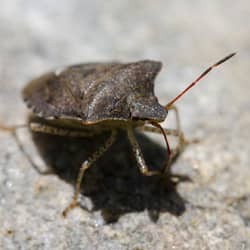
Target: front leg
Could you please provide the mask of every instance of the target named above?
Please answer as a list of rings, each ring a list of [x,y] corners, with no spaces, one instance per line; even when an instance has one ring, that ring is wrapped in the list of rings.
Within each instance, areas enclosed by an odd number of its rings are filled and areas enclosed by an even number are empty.
[[[134,136],[133,132],[131,127],[128,127],[127,130],[128,138],[132,147],[133,152],[135,156],[137,163],[142,174],[147,176],[158,175],[162,173],[159,171],[153,171],[149,170],[146,164],[144,159],[139,145],[135,137]]]

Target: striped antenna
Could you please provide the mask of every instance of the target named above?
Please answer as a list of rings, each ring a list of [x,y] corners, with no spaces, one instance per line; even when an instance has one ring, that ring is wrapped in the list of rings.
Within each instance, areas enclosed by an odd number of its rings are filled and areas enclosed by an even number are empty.
[[[181,97],[190,89],[197,83],[206,75],[214,68],[218,66],[228,60],[236,54],[237,53],[232,53],[217,62],[208,68],[201,74],[191,83],[179,94],[174,98],[167,104],[165,106],[166,109],[168,110],[172,105],[174,103]]]

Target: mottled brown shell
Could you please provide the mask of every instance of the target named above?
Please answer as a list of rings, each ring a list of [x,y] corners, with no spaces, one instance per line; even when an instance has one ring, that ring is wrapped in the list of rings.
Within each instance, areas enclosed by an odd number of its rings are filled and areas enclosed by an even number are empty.
[[[161,68],[161,63],[156,61],[145,60],[132,63],[95,63],[75,65],[66,68],[60,72],[51,72],[31,81],[23,90],[23,97],[28,106],[32,109],[33,113],[46,119],[61,118],[67,118],[81,120],[85,123],[95,123],[106,120],[127,120],[132,119],[162,121],[166,118],[167,112],[164,107],[159,104],[157,99],[154,94],[154,80]]]

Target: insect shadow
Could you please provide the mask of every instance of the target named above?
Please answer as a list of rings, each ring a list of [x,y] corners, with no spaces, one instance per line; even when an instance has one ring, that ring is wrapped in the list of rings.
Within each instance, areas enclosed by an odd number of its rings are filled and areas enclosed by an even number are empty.
[[[91,210],[94,211],[101,210],[102,216],[106,223],[116,222],[123,214],[147,210],[152,221],[157,221],[161,212],[168,212],[179,217],[185,210],[185,202],[175,189],[178,182],[174,182],[171,173],[164,181],[158,176],[145,177],[140,173],[125,134],[121,130],[114,145],[87,171],[81,186],[81,193],[91,199],[93,206]],[[62,179],[74,185],[81,165],[87,158],[107,138],[108,134],[103,134],[88,138],[71,138],[32,132],[32,137],[40,155],[48,166]],[[166,159],[166,149],[160,146],[144,135],[136,132],[136,137],[140,145],[146,161],[150,169],[156,170],[161,168]],[[179,176],[178,181],[191,181],[187,176]]]

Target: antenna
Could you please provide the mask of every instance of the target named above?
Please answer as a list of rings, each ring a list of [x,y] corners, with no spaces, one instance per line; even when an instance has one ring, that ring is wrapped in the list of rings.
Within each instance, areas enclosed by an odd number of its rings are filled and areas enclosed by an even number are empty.
[[[218,66],[228,60],[236,54],[237,53],[232,53],[217,62],[208,68],[201,74],[191,83],[179,94],[174,98],[167,104],[165,106],[166,109],[170,109],[168,108],[172,106],[173,102],[174,103],[181,97],[190,89],[197,83],[206,75],[214,68]]]

